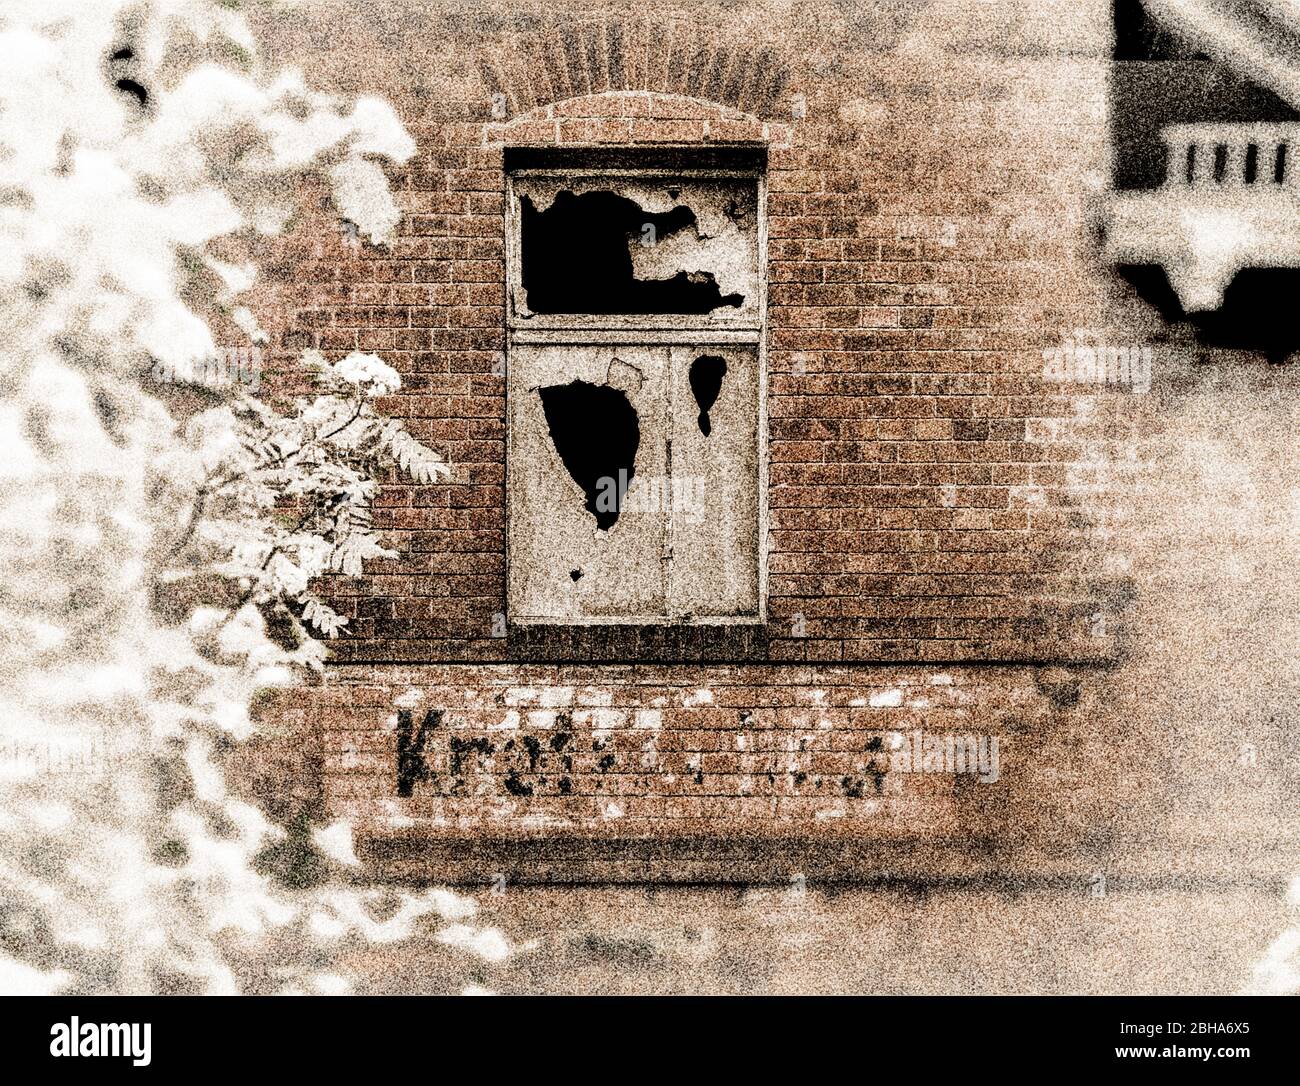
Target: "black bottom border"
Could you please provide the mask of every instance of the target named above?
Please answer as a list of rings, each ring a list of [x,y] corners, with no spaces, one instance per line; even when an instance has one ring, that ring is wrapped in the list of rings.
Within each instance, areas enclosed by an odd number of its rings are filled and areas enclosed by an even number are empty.
[[[836,1066],[872,1075],[895,1063],[923,1075],[946,1069],[976,1069],[991,1077],[1010,1072],[1163,1067],[1181,1076],[1196,1069],[1220,1077],[1296,1071],[1297,1002],[1282,997],[1120,996],[527,997],[185,997],[92,997],[7,998],[0,1005],[7,1073],[58,1073],[245,1072],[281,1077],[319,1070],[334,1078],[354,1072],[369,1076],[451,1074],[569,1076],[584,1066],[599,1075],[708,1073],[715,1069],[731,1078],[746,1067],[808,1071]],[[72,1033],[73,1019],[88,1046],[87,1024],[126,1023],[149,1026],[149,1065],[140,1067],[132,1056],[52,1055]]]

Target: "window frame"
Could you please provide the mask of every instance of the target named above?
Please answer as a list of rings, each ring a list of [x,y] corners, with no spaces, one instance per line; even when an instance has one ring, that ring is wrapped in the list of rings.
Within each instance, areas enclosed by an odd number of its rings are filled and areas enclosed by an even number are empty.
[[[505,370],[507,403],[505,433],[505,534],[506,620],[516,626],[571,628],[589,626],[763,626],[767,622],[769,505],[768,500],[767,275],[768,259],[766,146],[746,145],[619,147],[508,148],[505,158]],[[587,616],[563,618],[514,614],[510,599],[511,539],[511,354],[516,347],[577,347],[609,345],[670,348],[753,347],[758,368],[756,435],[757,459],[757,598],[754,613],[704,616],[644,615]],[[759,300],[754,315],[704,314],[536,314],[523,316],[516,312],[522,262],[516,179],[557,178],[593,176],[642,180],[743,180],[755,183],[757,288]],[[732,153],[753,161],[734,166],[690,166],[691,160]],[[601,159],[619,160],[630,152],[647,156],[647,165],[603,165]],[[552,153],[569,164],[510,166],[513,156],[544,162]],[[671,599],[672,571],[672,519],[670,514],[666,588]]]

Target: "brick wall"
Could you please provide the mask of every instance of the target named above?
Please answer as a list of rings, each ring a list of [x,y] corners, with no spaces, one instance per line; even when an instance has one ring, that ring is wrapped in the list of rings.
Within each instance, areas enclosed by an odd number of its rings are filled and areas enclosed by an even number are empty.
[[[453,845],[471,835],[523,850],[515,867],[573,864],[594,838],[647,868],[682,859],[680,842],[696,839],[704,848],[675,877],[732,876],[758,859],[804,873],[807,860],[797,854],[778,856],[769,837],[771,827],[815,825],[826,842],[867,837],[878,843],[959,838],[976,845],[994,830],[992,814],[1007,797],[1003,764],[1044,719],[1048,700],[1025,673],[959,674],[898,670],[876,675],[874,686],[844,669],[631,666],[569,669],[533,665],[520,667],[428,668],[378,674],[378,686],[363,681],[324,692],[326,802],[331,813],[369,822],[368,853],[396,875],[410,872],[441,842],[446,856],[459,855]],[[985,783],[976,783],[978,752],[964,775],[925,770],[921,747],[913,760],[914,736],[972,735],[997,735],[996,760],[984,755]],[[636,853],[637,840],[657,842],[662,853]],[[394,681],[413,683],[394,698]]]
[[[1084,175],[1104,161],[1104,62],[909,54],[909,63],[835,43],[832,27],[753,26],[754,36],[737,34],[748,18],[669,12],[664,19],[553,14],[466,20],[448,12],[383,32],[355,89],[384,93],[397,103],[421,147],[412,166],[393,175],[407,216],[393,250],[357,250],[312,235],[279,299],[284,346],[380,350],[404,375],[406,388],[387,405],[456,465],[450,486],[387,489],[380,518],[404,556],[337,590],[354,622],[344,656],[367,661],[530,659],[538,647],[491,636],[494,617],[504,613],[504,380],[492,372],[504,343],[504,246],[503,145],[759,142],[769,145],[770,621],[757,653],[774,660],[935,660],[1094,657],[1109,647],[1086,636],[1096,586],[1070,568],[1083,542],[1057,512],[1062,449],[1037,422],[1062,414],[1061,398],[1043,394],[1041,348],[1064,330],[1094,324],[1101,293],[1076,248]],[[393,71],[385,63],[411,41],[427,50],[450,36],[449,61],[429,57],[429,73]],[[597,658],[644,656],[648,648],[623,632],[587,650]]]
[[[382,405],[454,464],[452,481],[419,488],[396,480],[378,498],[377,520],[401,554],[330,588],[352,625],[328,684],[280,708],[324,744],[324,805],[361,823],[368,854],[392,874],[496,869],[502,850],[523,848],[538,878],[574,870],[690,878],[812,869],[816,844],[824,871],[977,870],[969,858],[1052,838],[1110,848],[1118,817],[1160,787],[1153,761],[1116,773],[1114,742],[1160,760],[1115,706],[1145,666],[1140,648],[1169,635],[1149,623],[1191,567],[1150,556],[1187,527],[1181,428],[1206,401],[1200,363],[1242,366],[1270,388],[1245,392],[1241,410],[1265,419],[1283,375],[1259,376],[1259,357],[1198,346],[1099,261],[1096,230],[1109,170],[1110,5],[1029,2],[764,5],[421,4],[392,0],[353,12],[326,3],[259,17],[271,57],[303,66],[317,83],[392,100],[420,146],[414,161],[391,175],[405,216],[391,249],[352,248],[324,216],[308,219],[273,255],[260,315],[284,356],[303,348],[377,350],[403,374],[404,389]],[[504,146],[664,143],[756,142],[768,146],[769,623],[739,639],[650,629],[492,636],[504,606]],[[912,727],[1010,736],[1002,784],[864,773],[876,742]],[[1065,389],[1042,381],[1043,351],[1082,327],[1157,349],[1153,394]],[[1149,824],[1167,836],[1176,820],[1161,799]],[[418,761],[409,747],[426,718],[433,721]],[[1292,731],[1267,741],[1287,751]]]

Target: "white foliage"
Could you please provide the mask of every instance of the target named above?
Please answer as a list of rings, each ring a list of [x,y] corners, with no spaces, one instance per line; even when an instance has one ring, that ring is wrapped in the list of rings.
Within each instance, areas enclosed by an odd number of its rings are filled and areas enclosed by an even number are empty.
[[[353,847],[351,822],[345,820],[339,820],[313,832],[313,838],[319,848],[332,859],[349,867],[357,867],[360,863],[355,854]]]
[[[1284,932],[1268,947],[1262,959],[1255,965],[1253,977],[1247,989],[1247,994],[1278,995],[1300,995],[1300,925]]]
[[[318,392],[280,413],[243,391],[207,388],[208,411],[183,410],[157,375],[196,378],[214,349],[213,334],[194,302],[225,312],[256,341],[261,332],[241,295],[254,285],[260,239],[285,228],[301,178],[329,178],[338,208],[379,244],[398,221],[376,158],[405,162],[415,147],[390,107],[372,98],[351,105],[307,88],[300,74],[263,71],[245,20],[225,4],[196,0],[7,0],[0,8],[0,532],[5,589],[0,594],[0,763],[0,990],[85,992],[343,990],[347,979],[322,965],[313,933],[327,932],[331,944],[409,936],[423,917],[449,916],[468,931],[466,905],[452,895],[358,894],[329,881],[331,862],[302,831],[282,832],[227,790],[218,753],[250,730],[254,694],[324,660],[325,650],[302,623],[333,637],[346,622],[312,586],[327,571],[360,572],[367,557],[386,554],[369,517],[375,473],[391,464],[426,482],[447,472],[441,460],[372,406],[399,387],[396,372],[373,356],[304,357]],[[252,859],[302,848],[316,865],[291,893]],[[501,943],[458,935],[455,942],[499,955]],[[321,842],[344,859],[337,828]]]
[[[1266,950],[1262,958],[1255,964],[1252,977],[1246,988],[1247,994],[1288,995],[1300,995],[1300,876],[1295,876],[1289,885],[1286,900],[1295,918],[1291,926],[1281,933]]]
[[[474,954],[490,962],[501,962],[511,954],[510,943],[499,929],[493,928],[478,929],[462,924],[451,924],[437,934],[438,941]]]
[[[366,560],[394,556],[374,531],[369,507],[376,490],[374,474],[392,463],[419,482],[430,482],[449,471],[440,456],[411,437],[400,422],[378,416],[371,401],[401,388],[399,374],[375,355],[355,352],[330,365],[318,352],[308,351],[302,363],[316,379],[319,395],[296,400],[294,413],[280,414],[246,393],[190,420],[186,431],[195,458],[205,466],[196,502],[173,549],[194,573],[210,572],[246,586],[239,603],[279,612],[305,645],[301,620],[326,637],[335,637],[348,621],[310,589],[313,579],[327,573],[361,576]]]
[[[376,243],[390,235],[400,218],[400,214],[392,198],[384,174],[374,163],[364,159],[352,158],[333,167],[330,172],[337,206],[343,218],[356,224],[360,232]]]

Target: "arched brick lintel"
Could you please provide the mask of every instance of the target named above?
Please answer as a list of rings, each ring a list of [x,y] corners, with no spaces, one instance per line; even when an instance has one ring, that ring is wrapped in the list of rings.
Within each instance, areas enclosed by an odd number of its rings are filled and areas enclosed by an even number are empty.
[[[768,121],[731,107],[699,99],[641,91],[616,91],[567,99],[530,110],[507,121],[486,123],[483,138],[485,146],[506,145],[667,143],[760,142],[776,146],[789,146],[790,124]]]
[[[639,18],[612,18],[597,22],[557,25],[547,30],[520,36],[479,53],[477,66],[496,121],[505,121],[574,99],[619,92],[642,92],[715,104],[762,119],[788,119],[790,71],[770,45],[718,42],[716,32],[680,20],[666,25]]]

